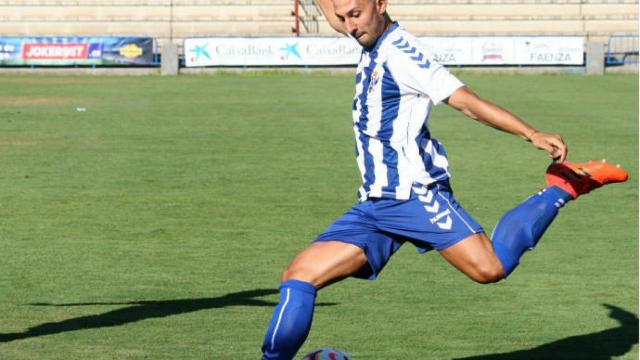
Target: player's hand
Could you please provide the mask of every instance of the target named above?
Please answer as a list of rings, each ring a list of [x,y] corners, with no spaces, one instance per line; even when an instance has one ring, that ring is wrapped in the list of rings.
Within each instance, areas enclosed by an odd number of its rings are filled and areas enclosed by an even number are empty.
[[[568,153],[568,147],[562,138],[559,134],[551,134],[538,131],[534,131],[528,138],[531,143],[538,149],[546,150],[549,154],[555,161],[562,162],[566,160]]]

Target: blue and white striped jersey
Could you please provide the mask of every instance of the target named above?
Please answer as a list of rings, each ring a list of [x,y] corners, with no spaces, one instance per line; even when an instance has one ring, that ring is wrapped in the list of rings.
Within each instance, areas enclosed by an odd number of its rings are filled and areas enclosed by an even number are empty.
[[[463,84],[445,68],[433,60],[424,47],[415,37],[397,24],[393,24],[380,38],[372,49],[363,49],[356,76],[356,92],[353,104],[353,114],[357,161],[362,176],[363,184],[359,190],[360,202],[370,198],[389,198],[405,200],[410,198],[411,188],[414,183],[426,185],[449,177],[448,162],[444,148],[436,139],[432,138],[428,126],[428,120],[432,107],[448,97]]]

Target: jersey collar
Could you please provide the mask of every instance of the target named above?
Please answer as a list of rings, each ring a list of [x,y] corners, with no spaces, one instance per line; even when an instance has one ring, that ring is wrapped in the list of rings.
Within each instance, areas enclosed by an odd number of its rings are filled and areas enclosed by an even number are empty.
[[[362,48],[367,52],[376,52],[386,37],[392,32],[399,27],[399,25],[397,21],[393,21],[391,25],[377,40],[374,46],[370,48]]]

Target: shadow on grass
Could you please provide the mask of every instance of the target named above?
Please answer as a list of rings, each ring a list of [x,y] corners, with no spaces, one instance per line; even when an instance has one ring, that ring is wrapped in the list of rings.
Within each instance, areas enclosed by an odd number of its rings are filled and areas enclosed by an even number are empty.
[[[638,343],[638,316],[614,305],[602,304],[610,310],[609,316],[619,322],[619,326],[598,332],[565,338],[530,349],[516,351],[507,353],[493,354],[460,358],[455,360],[498,360],[569,359],[592,360],[608,360],[625,354],[631,350],[632,346]]]
[[[82,303],[57,304],[43,303],[29,304],[33,306],[47,306],[58,307],[81,306],[114,305],[132,305],[126,307],[95,315],[82,316],[56,322],[46,323],[31,327],[27,331],[18,333],[0,333],[0,343],[79,330],[118,326],[147,319],[164,317],[203,310],[233,306],[261,306],[274,307],[276,303],[254,298],[279,293],[277,289],[258,289],[231,293],[222,296],[211,298],[183,299],[174,300],[154,301],[112,302]],[[335,305],[335,303],[321,303],[317,306],[328,306]]]

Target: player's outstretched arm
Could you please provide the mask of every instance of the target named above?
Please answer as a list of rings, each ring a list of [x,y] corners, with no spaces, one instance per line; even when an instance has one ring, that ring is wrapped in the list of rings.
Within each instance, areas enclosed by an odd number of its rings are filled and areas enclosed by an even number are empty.
[[[343,22],[339,20],[335,13],[333,4],[332,0],[315,0],[318,5],[332,28],[338,32],[346,35],[347,31],[345,26]]]
[[[568,152],[568,148],[560,135],[547,133],[537,130],[514,114],[480,97],[467,87],[461,87],[454,92],[447,100],[448,105],[462,112],[469,117],[473,119],[495,128],[521,137],[540,149],[546,150],[552,158],[562,162],[566,159]]]

